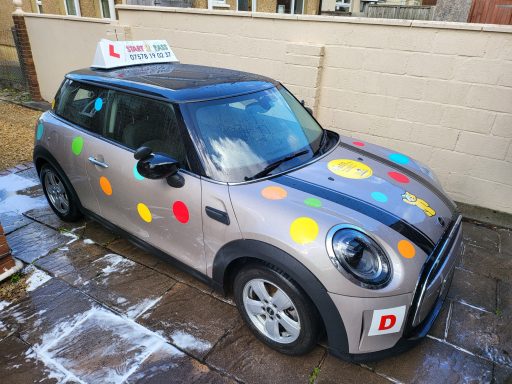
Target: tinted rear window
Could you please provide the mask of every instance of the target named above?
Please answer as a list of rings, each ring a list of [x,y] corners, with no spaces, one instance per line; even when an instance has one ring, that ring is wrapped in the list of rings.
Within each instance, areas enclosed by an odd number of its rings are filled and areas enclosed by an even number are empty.
[[[63,84],[56,99],[55,113],[59,116],[83,128],[95,133],[101,134],[105,123],[106,109],[104,106],[107,102],[108,90],[98,87],[69,80],[66,80]]]

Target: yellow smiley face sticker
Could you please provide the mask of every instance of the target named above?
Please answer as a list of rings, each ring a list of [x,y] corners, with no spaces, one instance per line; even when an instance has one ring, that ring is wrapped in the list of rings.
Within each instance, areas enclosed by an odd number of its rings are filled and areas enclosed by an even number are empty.
[[[349,159],[336,159],[330,161],[327,166],[330,171],[337,175],[345,178],[356,179],[365,179],[371,176],[373,172],[371,168],[367,165],[361,162]]]

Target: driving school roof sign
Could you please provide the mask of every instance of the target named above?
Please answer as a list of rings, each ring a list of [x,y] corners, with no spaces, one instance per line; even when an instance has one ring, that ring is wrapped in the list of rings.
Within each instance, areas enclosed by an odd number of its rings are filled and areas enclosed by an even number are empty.
[[[113,68],[120,67],[143,64],[155,63],[178,62],[178,60],[165,40],[124,41],[111,41],[102,39],[97,46],[93,62],[91,67],[98,68]]]

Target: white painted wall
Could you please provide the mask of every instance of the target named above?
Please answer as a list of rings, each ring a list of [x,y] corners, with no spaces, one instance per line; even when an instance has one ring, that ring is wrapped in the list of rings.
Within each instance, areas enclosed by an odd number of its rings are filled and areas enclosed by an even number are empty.
[[[501,211],[512,213],[512,50],[512,27],[438,22],[285,15],[238,12],[127,6],[118,6],[119,24],[76,20],[69,18],[28,15],[26,20],[43,98],[51,100],[66,71],[90,65],[96,43],[100,37],[142,39],[167,39],[182,62],[225,67],[263,74],[280,80],[308,104],[315,107],[317,117],[324,126],[344,134],[393,148],[409,155],[431,166],[439,176],[446,190],[455,200]]]

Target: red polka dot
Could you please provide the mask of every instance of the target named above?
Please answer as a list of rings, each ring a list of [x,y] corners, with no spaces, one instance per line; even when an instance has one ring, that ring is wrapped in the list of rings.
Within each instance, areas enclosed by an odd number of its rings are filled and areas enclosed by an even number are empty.
[[[179,222],[184,224],[188,222],[189,220],[189,212],[187,206],[181,201],[175,201],[172,208],[173,209],[173,213],[175,217]]]
[[[396,181],[402,183],[409,183],[410,181],[408,177],[400,173],[396,172],[388,172],[388,176],[395,180]]]
[[[356,141],[352,143],[353,145],[361,147],[365,146],[365,143],[358,141]]]

